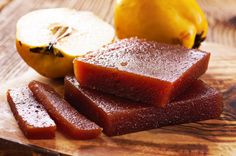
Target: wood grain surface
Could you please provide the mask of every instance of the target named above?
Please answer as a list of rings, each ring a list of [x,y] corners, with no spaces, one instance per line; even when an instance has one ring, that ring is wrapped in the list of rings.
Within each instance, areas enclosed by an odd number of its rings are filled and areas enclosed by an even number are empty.
[[[110,155],[111,151],[113,155],[194,155],[234,155],[236,152],[236,79],[236,61],[231,61],[236,58],[236,48],[231,48],[216,44],[206,43],[202,45],[201,49],[212,52],[208,72],[201,78],[210,85],[219,89],[224,94],[224,111],[219,119],[205,121],[194,123],[165,127],[157,129],[135,133],[120,136],[110,137],[103,135],[96,139],[87,141],[68,138],[59,132],[57,132],[55,139],[47,140],[30,140],[26,139],[20,130],[12,114],[6,101],[5,93],[7,89],[25,85],[32,80],[38,80],[53,85],[59,93],[63,93],[63,80],[50,80],[39,75],[30,68],[19,77],[8,81],[3,85],[1,86],[0,101],[0,138],[25,145],[32,150],[32,147],[41,147],[45,149],[59,153],[71,155],[99,155],[103,156]]]
[[[32,79],[37,79],[54,85],[59,91],[63,90],[62,80],[53,81],[42,77],[37,74],[24,63],[15,50],[15,28],[16,22],[21,16],[30,11],[41,8],[64,7],[75,8],[79,10],[90,10],[111,24],[113,23],[113,10],[114,0],[0,0],[0,60],[0,86],[1,90],[0,101],[0,155],[2,155],[1,150],[7,147],[11,155],[19,155],[19,151],[9,150],[18,147],[21,152],[27,151],[32,151],[44,155],[57,155],[61,153],[77,155],[79,154],[88,155],[121,155],[236,155],[236,60],[236,31],[236,0],[197,0],[205,12],[209,23],[209,31],[207,39],[207,43],[203,44],[202,49],[212,52],[211,60],[208,72],[201,78],[209,84],[221,90],[224,96],[225,106],[224,112],[220,119],[169,127],[109,138],[104,135],[97,139],[88,141],[79,141],[66,138],[59,132],[55,140],[28,140],[23,136],[14,119],[5,100],[5,89],[25,84]],[[13,143],[5,143],[4,140],[11,140]],[[41,149],[37,147],[44,147],[50,151]],[[24,155],[33,155],[30,152]]]
[[[114,0],[0,0],[0,33],[0,70],[0,85],[7,80],[11,79],[20,75],[29,68],[20,58],[15,49],[15,28],[17,20],[23,15],[30,11],[37,9],[44,8],[61,7],[65,7],[74,8],[80,10],[88,10],[92,11],[103,19],[112,24],[113,22],[113,12]],[[234,0],[197,0],[203,9],[207,16],[209,24],[209,32],[207,37],[207,41],[223,44],[229,46],[236,47],[236,41],[236,1]]]

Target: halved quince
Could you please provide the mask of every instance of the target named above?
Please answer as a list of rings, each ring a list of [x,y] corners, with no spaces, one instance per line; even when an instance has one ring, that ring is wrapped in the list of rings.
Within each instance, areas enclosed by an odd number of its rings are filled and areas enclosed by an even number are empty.
[[[46,9],[34,11],[27,14],[20,18],[17,23],[16,30],[16,46],[18,51],[20,55],[28,65],[35,69],[40,74],[50,78],[56,78],[65,76],[65,75],[73,72],[73,67],[72,62],[74,58],[83,55],[88,52],[99,48],[113,41],[115,34],[112,26],[100,19],[91,12],[79,11],[74,10],[65,8],[56,8],[52,9]]]

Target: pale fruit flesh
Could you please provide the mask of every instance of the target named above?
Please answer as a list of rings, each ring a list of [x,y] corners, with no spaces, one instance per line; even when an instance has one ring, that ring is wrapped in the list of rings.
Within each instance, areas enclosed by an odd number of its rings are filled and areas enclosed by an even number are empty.
[[[81,56],[87,53],[87,52],[95,50],[113,41],[115,34],[112,26],[103,21],[96,16],[92,12],[79,11],[63,8],[57,8],[55,9],[46,9],[34,11],[25,15],[26,16],[21,17],[17,23],[16,38],[16,46],[19,53],[26,63],[33,68],[38,72],[43,75],[47,77],[53,78],[62,77],[69,73],[73,72],[72,60],[76,57]]]

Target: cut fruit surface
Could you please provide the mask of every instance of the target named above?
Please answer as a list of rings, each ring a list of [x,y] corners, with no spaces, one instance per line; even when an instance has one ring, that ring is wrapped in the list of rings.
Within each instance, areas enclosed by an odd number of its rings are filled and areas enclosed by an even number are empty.
[[[26,63],[37,71],[44,76],[53,78],[62,77],[67,74],[72,72],[72,62],[75,57],[83,55],[90,51],[95,50],[113,41],[115,35],[112,26],[106,23],[90,12],[80,11],[73,10],[64,8],[57,8],[55,9],[47,9],[39,10],[31,12],[20,18],[17,23],[16,34],[16,46],[19,53]]]

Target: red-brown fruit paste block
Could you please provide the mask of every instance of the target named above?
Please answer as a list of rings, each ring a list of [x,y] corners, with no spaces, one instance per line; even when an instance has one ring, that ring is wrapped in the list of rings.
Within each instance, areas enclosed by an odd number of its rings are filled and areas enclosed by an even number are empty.
[[[207,69],[210,56],[210,53],[205,52],[195,49],[189,49],[176,45],[171,45],[134,38],[130,39],[125,39],[106,46],[96,51],[91,52],[74,60],[74,73],[81,86],[87,87],[129,99],[164,107],[170,101],[182,93],[194,81],[204,73]]]
[[[38,103],[33,96],[32,92],[30,91],[28,87],[23,87],[21,88],[11,89],[7,91],[7,99],[11,109],[19,125],[19,126],[26,137],[30,139],[45,139],[54,138],[55,136],[56,126],[54,122],[41,104]]]
[[[103,128],[105,134],[109,136],[125,134],[127,133],[145,130],[171,125],[193,122],[203,120],[211,119],[219,117],[222,112],[223,106],[222,99],[222,95],[216,90],[208,86],[200,80],[195,81],[187,91],[170,103],[164,108],[158,108],[154,106],[145,104],[137,103],[108,94],[102,93],[95,90],[86,89],[81,87],[74,77],[68,75],[65,79],[65,98],[75,107],[82,113],[90,119],[95,122]]]
[[[37,81],[33,81],[29,83],[29,87],[38,101],[43,105],[50,115],[55,121],[60,129],[68,135],[76,139],[91,139],[96,137],[99,136],[102,130],[99,126],[82,115],[75,109],[56,92],[53,88],[46,84]]]

